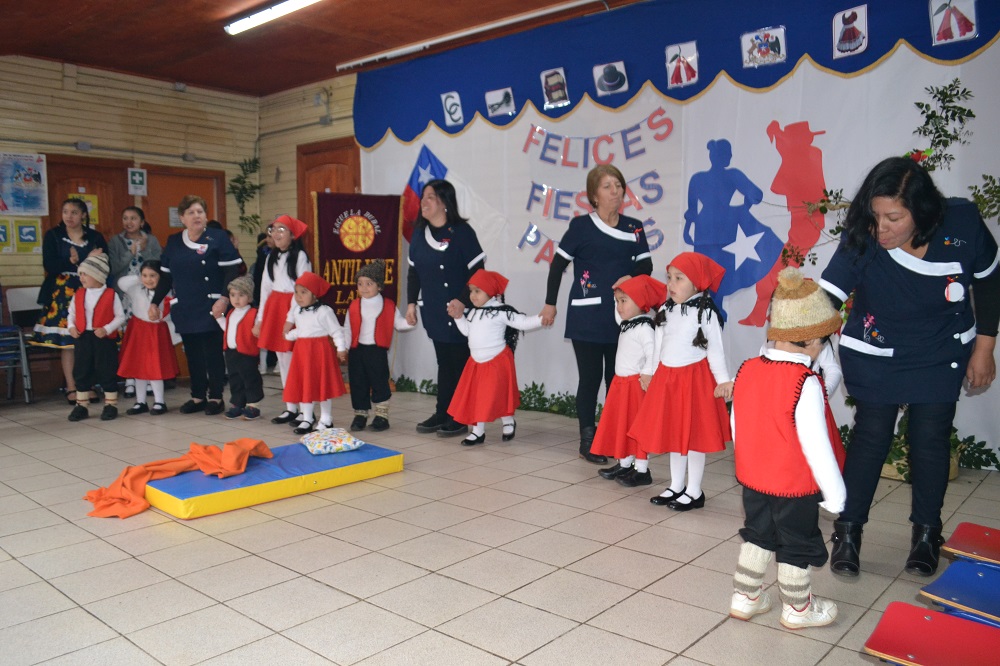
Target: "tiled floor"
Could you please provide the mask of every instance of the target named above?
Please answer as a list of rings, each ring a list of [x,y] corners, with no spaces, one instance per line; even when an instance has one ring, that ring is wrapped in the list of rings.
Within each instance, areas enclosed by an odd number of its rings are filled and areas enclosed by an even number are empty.
[[[84,492],[113,480],[123,466],[176,456],[193,441],[209,445],[251,435],[276,446],[294,441],[287,427],[176,413],[67,423],[68,406],[53,398],[31,405],[0,403],[0,664],[16,664],[289,664],[578,665],[713,664],[875,664],[860,649],[890,600],[921,603],[916,592],[925,582],[902,573],[908,539],[909,486],[883,480],[865,537],[863,575],[855,581],[832,577],[827,569],[814,571],[814,591],[839,601],[840,615],[835,625],[793,633],[780,627],[777,610],[747,623],[727,617],[732,577],[740,542],[741,504],[730,452],[711,456],[705,479],[706,509],[682,514],[649,504],[648,498],[661,490],[667,465],[653,460],[654,487],[631,491],[596,476],[596,468],[578,459],[576,423],[564,417],[519,412],[516,440],[502,444],[498,424],[487,427],[487,445],[466,450],[457,440],[416,434],[413,426],[433,409],[430,397],[401,393],[392,399],[392,429],[369,439],[405,453],[405,472],[215,516],[183,522],[153,510],[125,520],[88,518]],[[963,470],[945,498],[946,531],[963,520],[996,522],[1000,516],[1000,474]],[[280,410],[274,378],[269,378],[266,417]],[[337,424],[350,422],[347,397],[335,401]],[[179,388],[167,394],[173,408],[186,398]]]

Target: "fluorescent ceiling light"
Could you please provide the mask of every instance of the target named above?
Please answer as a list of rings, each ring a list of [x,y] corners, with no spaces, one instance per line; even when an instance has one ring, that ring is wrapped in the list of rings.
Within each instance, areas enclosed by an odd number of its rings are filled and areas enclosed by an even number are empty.
[[[287,0],[269,8],[265,9],[225,26],[224,31],[232,36],[251,29],[316,3],[321,0]]]

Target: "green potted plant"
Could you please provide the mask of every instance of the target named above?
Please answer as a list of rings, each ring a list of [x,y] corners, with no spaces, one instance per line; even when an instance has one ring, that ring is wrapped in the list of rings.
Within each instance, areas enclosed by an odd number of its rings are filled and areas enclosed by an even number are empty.
[[[239,227],[245,234],[254,235],[259,232],[261,225],[261,217],[257,214],[246,214],[247,206],[265,186],[252,177],[260,171],[260,157],[253,157],[240,162],[240,174],[232,178],[228,183],[227,193],[233,195],[239,209]]]

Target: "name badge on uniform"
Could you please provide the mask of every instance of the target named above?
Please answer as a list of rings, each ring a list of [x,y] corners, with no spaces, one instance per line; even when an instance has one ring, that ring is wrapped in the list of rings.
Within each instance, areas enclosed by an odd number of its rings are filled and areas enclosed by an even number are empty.
[[[198,244],[196,252],[198,253],[196,254],[202,255],[206,253],[208,248],[208,244]]]

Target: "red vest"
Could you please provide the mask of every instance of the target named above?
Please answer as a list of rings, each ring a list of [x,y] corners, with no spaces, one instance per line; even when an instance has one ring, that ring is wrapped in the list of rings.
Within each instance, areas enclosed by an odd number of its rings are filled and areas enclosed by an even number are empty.
[[[383,296],[383,308],[376,320],[374,335],[376,346],[388,349],[391,345],[395,318],[395,305],[393,301]],[[357,348],[362,316],[361,311],[361,298],[355,298],[349,305],[348,311],[350,316],[351,330],[351,348]]]
[[[107,287],[96,303],[92,319],[93,330],[106,326],[115,318],[114,307],[115,291]],[[77,331],[83,332],[86,328],[85,288],[78,288],[74,295],[75,318]],[[119,338],[117,330],[108,334],[107,338],[113,340]]]
[[[237,326],[236,337],[237,351],[242,354],[250,356],[257,356],[259,353],[257,339],[253,336],[252,331],[258,309],[250,307],[247,311],[243,318]],[[226,328],[223,339],[223,349],[228,351],[228,336],[230,317],[235,310],[231,310],[226,316]]]
[[[801,497],[821,492],[804,455],[795,427],[794,415],[805,379],[817,375],[800,363],[772,360],[758,356],[743,363],[735,380],[733,402],[736,435],[735,458],[736,478],[744,486],[764,494],[782,497]],[[845,451],[824,391],[826,419],[831,443],[839,466],[843,470]]]

